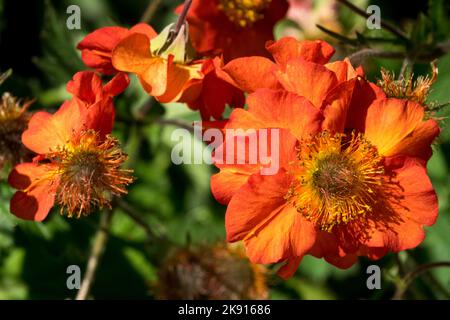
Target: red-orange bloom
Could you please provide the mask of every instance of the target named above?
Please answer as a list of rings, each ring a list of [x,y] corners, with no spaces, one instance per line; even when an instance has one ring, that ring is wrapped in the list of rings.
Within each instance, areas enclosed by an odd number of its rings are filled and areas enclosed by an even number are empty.
[[[238,58],[233,60],[217,71],[219,77],[245,92],[250,93],[262,88],[287,91],[306,98],[311,104],[321,111],[326,113],[327,117],[323,125],[325,129],[337,122],[344,126],[343,120],[335,117],[347,117],[339,111],[350,105],[355,114],[349,114],[347,121],[352,126],[353,118],[360,116],[360,112],[374,100],[387,97],[382,89],[371,83],[363,80],[363,68],[354,69],[348,59],[329,62],[334,53],[334,48],[324,41],[299,41],[290,37],[286,37],[274,42],[267,43],[267,49],[271,54],[274,61],[263,57],[250,57]],[[359,105],[361,108],[352,108]]]
[[[382,98],[360,105],[350,103],[328,104],[321,110],[309,99],[284,90],[260,89],[248,96],[248,110],[236,109],[232,113],[226,129],[245,129],[280,128],[280,144],[278,148],[279,160],[279,171],[273,175],[263,175],[260,170],[264,164],[217,164],[221,172],[212,177],[212,191],[219,201],[228,205],[226,216],[227,239],[232,242],[243,240],[249,257],[253,263],[270,263],[287,262],[279,271],[280,276],[287,278],[295,272],[304,255],[309,254],[322,259],[340,268],[347,268],[354,264],[359,256],[366,256],[377,260],[389,252],[397,252],[415,247],[423,241],[425,235],[422,227],[434,224],[438,212],[437,197],[426,172],[426,163],[431,155],[431,144],[440,131],[435,120],[424,120],[424,110],[422,106],[412,101]],[[220,151],[226,154],[228,150],[224,148]]]
[[[124,187],[132,181],[128,172],[120,169],[120,165],[125,161],[126,157],[117,146],[117,141],[109,136],[114,122],[114,108],[111,98],[123,91],[128,84],[128,77],[123,74],[116,75],[107,85],[103,86],[99,77],[92,72],[78,72],[66,87],[74,95],[72,100],[66,101],[56,113],[38,112],[30,120],[28,128],[22,135],[23,144],[38,155],[31,163],[24,163],[16,166],[9,177],[9,184],[18,190],[11,200],[11,212],[22,219],[43,221],[56,201],[69,216],[91,213],[92,207],[109,205],[109,194],[119,194],[125,192]]]
[[[202,69],[202,62],[192,62],[188,60],[186,49],[186,31],[184,25],[173,41],[168,41],[169,36],[172,26],[171,24],[159,34],[156,38],[152,39],[143,34],[131,34],[118,43],[113,51],[112,58],[113,65],[117,70],[133,73],[137,75],[143,87],[148,94],[153,96],[162,103],[178,101],[188,101],[193,100],[193,95],[199,94],[194,90],[189,90],[197,84],[203,78]]]
[[[187,55],[185,26],[171,43],[168,39],[172,26],[168,26],[157,38],[152,40],[142,34],[133,34],[120,41],[113,51],[112,61],[116,69],[127,72],[136,73],[143,87],[149,95],[155,96],[158,101],[164,103],[177,101],[187,103],[191,109],[200,111],[203,120],[207,120],[211,118],[220,119],[227,103],[233,107],[243,107],[245,102],[243,93],[232,85],[219,78],[216,71],[222,67],[223,61],[219,58],[195,61],[191,61]]]
[[[220,77],[246,92],[251,93],[260,88],[283,89],[308,98],[313,102],[321,101],[323,97],[332,89],[343,82],[362,76],[363,72],[361,68],[355,70],[348,60],[329,62],[335,51],[333,47],[321,40],[312,41],[308,40],[300,41],[290,37],[286,37],[274,42],[267,43],[266,48],[274,60],[263,57],[244,57],[235,59],[225,65],[219,74]]]
[[[187,17],[190,27],[190,35],[193,45],[197,52],[204,56],[222,54],[226,62],[238,57],[258,55],[264,56],[268,55],[264,48],[266,41],[273,40],[273,28],[278,21],[285,17],[288,7],[288,2],[285,0],[194,0]],[[182,5],[176,10],[181,11]]]
[[[121,40],[132,34],[141,34],[145,35],[150,39],[156,37],[157,33],[148,24],[141,23],[134,26],[130,29],[114,26],[100,28],[89,34],[77,45],[77,49],[81,50],[83,62],[89,67],[95,69],[99,72],[107,75],[111,75],[118,72],[112,65],[111,58],[113,50]]]

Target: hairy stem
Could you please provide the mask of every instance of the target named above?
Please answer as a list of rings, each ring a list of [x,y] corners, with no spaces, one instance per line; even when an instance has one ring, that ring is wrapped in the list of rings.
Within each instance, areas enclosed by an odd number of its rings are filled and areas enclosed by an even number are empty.
[[[76,300],[86,300],[88,296],[94,281],[97,268],[104,252],[108,238],[109,234],[109,230],[113,214],[113,210],[107,209],[101,215],[99,227],[95,237],[88,262],[86,271],[79,291],[76,296]]]
[[[414,280],[420,276],[424,273],[432,269],[442,267],[450,267],[450,262],[435,262],[433,263],[425,264],[417,267],[417,268],[405,275],[405,277],[401,280],[397,286],[397,289],[392,299],[395,300],[401,300]]]
[[[143,14],[140,21],[144,23],[150,23],[155,15],[158,9],[158,8],[162,2],[162,0],[154,0],[150,2]]]

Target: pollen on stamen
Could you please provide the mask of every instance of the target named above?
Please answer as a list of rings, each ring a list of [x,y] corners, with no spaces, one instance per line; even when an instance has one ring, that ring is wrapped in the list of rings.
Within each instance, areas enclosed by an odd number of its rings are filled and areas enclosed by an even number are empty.
[[[264,11],[271,5],[271,0],[219,0],[219,9],[224,12],[228,19],[232,22],[237,26],[243,28],[251,26],[256,22],[264,18]]]
[[[438,75],[438,70],[434,61],[431,65],[432,71],[431,77],[427,76],[420,76],[414,81],[414,74],[398,79],[395,78],[395,74],[383,69],[381,71],[381,78],[377,84],[381,87],[388,97],[411,100],[425,106],[432,85],[436,82]]]
[[[59,168],[60,184],[56,194],[56,202],[61,208],[61,213],[65,214],[69,217],[80,217],[84,215],[88,215],[94,210],[98,208],[111,207],[110,203],[113,196],[119,196],[127,193],[126,187],[133,182],[132,170],[122,169],[122,166],[128,157],[120,150],[117,140],[109,136],[104,139],[100,139],[99,135],[95,132],[91,131],[85,131],[74,141],[72,141],[70,146],[55,152],[49,157],[58,164]]]
[[[374,147],[366,140],[362,134],[331,134],[327,132],[323,132],[307,141],[303,141],[298,151],[298,164],[292,173],[295,181],[285,198],[294,205],[299,213],[312,222],[321,230],[331,232],[334,227],[347,224],[352,221],[363,218],[372,211],[379,201],[383,201],[384,193],[380,190],[388,183],[385,178],[382,158]]]

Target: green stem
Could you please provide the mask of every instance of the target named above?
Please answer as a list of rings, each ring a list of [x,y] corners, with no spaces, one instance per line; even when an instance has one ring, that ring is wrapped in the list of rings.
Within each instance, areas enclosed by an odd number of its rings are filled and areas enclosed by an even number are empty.
[[[88,297],[93,284],[96,272],[100,261],[103,255],[109,235],[109,230],[111,223],[113,212],[111,209],[107,209],[101,214],[99,227],[94,240],[87,266],[85,274],[80,288],[76,296],[76,300],[86,300]]]
[[[414,270],[405,275],[405,277],[398,283],[396,291],[392,299],[395,300],[401,300],[414,280],[420,276],[424,273],[430,271],[431,269],[445,267],[450,267],[450,262],[435,262],[433,263],[425,264],[418,267]]]

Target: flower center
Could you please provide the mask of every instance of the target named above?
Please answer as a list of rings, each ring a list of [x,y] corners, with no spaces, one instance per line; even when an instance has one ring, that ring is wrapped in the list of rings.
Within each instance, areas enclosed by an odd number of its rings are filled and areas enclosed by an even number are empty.
[[[264,18],[264,11],[270,6],[271,0],[219,0],[219,9],[225,13],[229,20],[239,27],[245,28],[251,26],[256,22]]]
[[[333,135],[324,131],[310,140],[301,144],[298,155],[299,162],[292,173],[296,177],[287,198],[305,218],[312,222],[321,230],[331,232],[335,226],[345,224],[360,218],[372,211],[375,204],[383,200],[384,195],[381,191],[381,186],[386,183],[382,158],[374,147],[366,140],[362,134],[339,134]]]
[[[62,213],[65,209],[69,217],[75,216],[88,215],[95,208],[110,207],[111,195],[118,195],[126,193],[125,187],[133,181],[129,170],[125,170],[120,168],[127,158],[122,152],[118,146],[118,141],[108,136],[103,140],[99,138],[98,134],[92,131],[84,131],[77,140],[73,142],[67,147],[52,154],[50,159],[58,164],[59,168],[60,182],[56,197],[56,201],[61,207]]]

